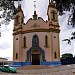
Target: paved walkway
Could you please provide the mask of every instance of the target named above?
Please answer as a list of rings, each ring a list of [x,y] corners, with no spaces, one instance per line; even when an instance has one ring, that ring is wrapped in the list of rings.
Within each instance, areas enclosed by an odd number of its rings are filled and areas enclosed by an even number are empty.
[[[37,68],[36,69],[34,68],[30,69],[32,68],[28,69],[21,69],[23,70],[19,69],[18,68],[17,73],[13,74],[15,73],[6,73],[0,72],[0,75],[75,75],[75,64],[71,65],[66,65],[54,67],[42,68],[43,69],[39,68],[41,69]]]

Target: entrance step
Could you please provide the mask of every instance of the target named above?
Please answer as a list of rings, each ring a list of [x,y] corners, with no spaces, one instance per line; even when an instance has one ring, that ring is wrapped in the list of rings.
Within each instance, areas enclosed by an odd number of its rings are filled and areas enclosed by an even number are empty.
[[[17,68],[21,70],[33,69],[41,69],[50,68],[52,66],[48,66],[36,65],[32,65],[28,66],[24,66]]]

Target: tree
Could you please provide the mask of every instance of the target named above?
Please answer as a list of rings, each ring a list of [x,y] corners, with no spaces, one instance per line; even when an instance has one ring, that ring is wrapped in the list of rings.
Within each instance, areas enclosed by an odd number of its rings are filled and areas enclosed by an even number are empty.
[[[72,45],[71,44],[71,40],[74,40],[75,38],[75,32],[72,32],[71,36],[72,35],[69,39],[65,39],[61,41],[68,41],[68,44]]]
[[[13,15],[15,9],[16,9],[14,5],[14,2],[17,1],[22,1],[20,0],[0,0],[0,29],[2,24],[3,25],[4,23],[4,25],[8,25],[13,18],[14,18]],[[0,38],[1,36],[1,31],[0,33]]]
[[[0,27],[2,24],[8,25],[13,18],[14,18],[13,15],[15,9],[16,9],[14,5],[14,2],[17,1],[22,1],[20,0],[0,0],[0,12],[2,12],[2,14],[0,14],[0,19],[1,19],[0,23]],[[75,27],[75,0],[54,0],[56,4],[56,6],[59,12],[59,15],[63,15],[64,13],[64,11],[70,11],[71,13],[69,16],[68,21],[68,25],[72,25],[70,26]],[[72,35],[71,39],[68,40],[72,40],[75,39],[75,37],[74,39]],[[74,33],[74,32],[73,31],[73,33]]]
[[[56,6],[59,12],[59,15],[63,16],[61,15],[65,14],[64,11],[68,11],[72,13],[70,14],[69,15],[69,16],[67,24],[73,26],[71,27],[75,28],[75,0],[53,0],[56,2]],[[68,40],[67,38],[61,41],[67,41],[69,45],[70,44],[71,46],[71,40],[74,40],[75,38],[75,32],[72,32],[71,36],[72,35]]]
[[[68,19],[68,25],[72,25],[72,27],[75,27],[75,15],[74,14],[75,14],[75,0],[54,0],[56,2],[56,6],[59,12],[59,15],[63,15],[64,14],[64,11],[70,11],[72,13],[69,15],[69,19]],[[15,1],[21,1],[21,0],[0,0],[0,11],[3,11],[3,13],[0,15],[0,18],[4,18],[4,21],[1,22],[0,24],[5,23],[5,24],[8,24],[12,18],[13,19],[13,12],[14,12],[15,6],[14,6],[14,3]],[[4,17],[5,17],[5,18]]]
[[[69,58],[73,57],[73,55],[69,53],[64,53],[66,54],[62,54],[62,58],[65,58],[69,57]]]
[[[8,25],[11,20],[12,18],[13,20],[13,14],[15,9],[14,2],[17,1],[22,1],[20,0],[0,0],[0,12],[2,12],[2,14],[0,14],[0,19],[2,19],[4,20],[1,20],[0,25],[3,24]]]
[[[72,25],[72,27],[75,27],[75,0],[53,0],[56,2],[56,6],[59,12],[59,15],[63,15],[64,13],[64,11],[68,11],[72,13],[69,15],[68,21],[68,25]]]
[[[14,8],[14,1],[10,0],[11,1],[7,0],[0,0],[0,10],[2,13],[1,15],[0,13],[0,18],[4,20],[1,20],[0,24],[6,24],[7,25],[13,17],[13,14],[14,10],[13,12]]]

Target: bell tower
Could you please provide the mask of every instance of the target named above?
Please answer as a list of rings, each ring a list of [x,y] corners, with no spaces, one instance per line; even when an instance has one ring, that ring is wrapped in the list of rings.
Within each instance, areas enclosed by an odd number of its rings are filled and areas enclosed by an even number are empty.
[[[60,27],[58,23],[58,13],[56,7],[56,6],[53,0],[50,1],[51,0],[49,0],[48,11],[47,9],[48,20],[49,24],[50,36],[50,49],[51,57],[51,61],[60,61],[60,52],[59,39],[59,34],[60,32],[59,27]]]
[[[19,4],[17,9],[15,10],[14,17],[14,29],[21,28],[21,27],[24,22],[24,15],[20,4]]]
[[[22,66],[27,65],[50,65],[52,63],[54,65],[56,65],[55,62],[58,64],[60,64],[57,62],[60,62],[60,52],[59,35],[60,31],[59,27],[60,27],[58,22],[58,18],[56,6],[53,0],[49,0],[48,8],[47,13],[48,17],[48,21],[44,21],[42,17],[38,17],[36,10],[36,1],[34,1],[34,11],[33,18],[30,18],[24,25],[24,15],[20,4],[19,4],[17,9],[15,10],[14,15],[14,22],[13,37],[13,58],[14,64],[18,64]]]
[[[18,4],[18,9],[17,7],[14,13],[14,23],[13,36],[13,61],[16,62],[22,61],[22,52],[23,54],[22,49],[22,41],[21,43],[22,39],[22,33],[21,35],[22,30],[22,26],[24,23],[24,15],[20,4]]]
[[[58,24],[58,13],[56,7],[56,6],[53,0],[50,1],[50,0],[49,1],[49,3],[47,13],[48,17],[48,21],[53,23],[55,25],[57,22]]]

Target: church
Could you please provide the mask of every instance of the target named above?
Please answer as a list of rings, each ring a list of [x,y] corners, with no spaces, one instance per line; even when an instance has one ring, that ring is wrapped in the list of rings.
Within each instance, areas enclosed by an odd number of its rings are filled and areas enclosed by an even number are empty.
[[[20,66],[27,65],[49,65],[54,64],[52,65],[59,64],[60,64],[60,50],[59,35],[60,31],[59,26],[60,28],[58,21],[58,13],[54,2],[53,1],[53,0],[50,1],[50,0],[49,1],[47,12],[48,20],[44,21],[42,17],[39,17],[35,9],[33,16],[33,17],[29,19],[25,24],[24,21],[24,16],[25,16],[21,7],[21,6],[20,4],[16,10],[15,9],[14,16],[14,22],[13,37],[13,64],[22,65]]]

